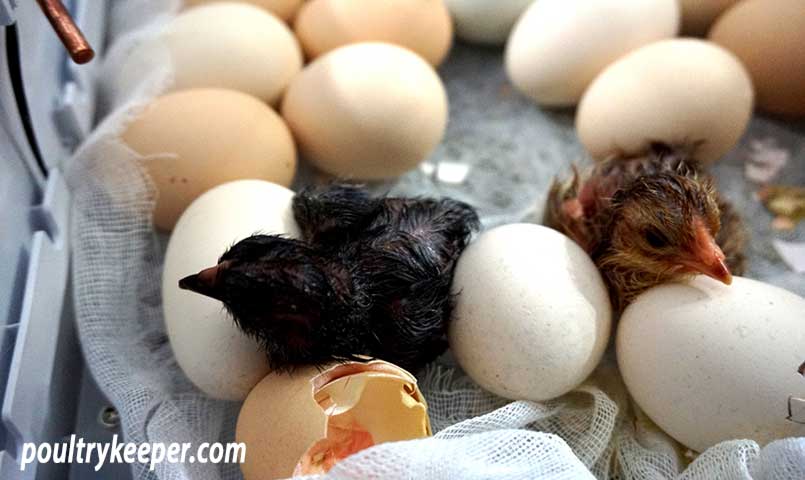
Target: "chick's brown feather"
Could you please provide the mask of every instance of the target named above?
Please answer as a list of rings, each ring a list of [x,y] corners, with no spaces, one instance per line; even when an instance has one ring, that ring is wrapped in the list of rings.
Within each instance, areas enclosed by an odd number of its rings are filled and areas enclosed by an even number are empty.
[[[613,157],[598,163],[582,175],[574,166],[572,177],[565,182],[555,181],[550,190],[545,211],[544,223],[566,234],[582,246],[591,256],[608,284],[615,307],[621,309],[636,296],[651,287],[665,282],[681,280],[698,272],[707,274],[727,283],[731,280],[730,273],[741,274],[744,269],[745,232],[739,217],[726,200],[720,197],[713,182],[693,156],[694,147],[671,147],[655,143],[645,154],[633,157]]]

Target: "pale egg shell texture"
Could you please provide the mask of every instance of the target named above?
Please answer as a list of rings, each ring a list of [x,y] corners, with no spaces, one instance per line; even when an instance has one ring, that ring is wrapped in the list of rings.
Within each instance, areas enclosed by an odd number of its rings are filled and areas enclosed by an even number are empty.
[[[618,154],[643,154],[651,142],[658,141],[670,144],[699,143],[695,156],[705,164],[719,159],[736,144],[746,129],[752,113],[753,99],[752,83],[746,70],[732,54],[713,43],[694,39],[674,39],[652,43],[628,54],[605,69],[593,82],[582,98],[576,116],[577,133],[583,145],[594,158],[601,159]]]
[[[805,4],[800,0],[745,0],[724,13],[713,27],[709,35],[711,40],[725,47],[737,56],[749,71],[756,89],[758,106],[770,112],[795,116],[805,116]]]
[[[243,3],[248,3],[260,7],[273,14],[285,21],[289,21],[293,19],[299,9],[306,0],[237,0]],[[185,0],[184,3],[187,8],[217,2],[221,0]]]
[[[566,106],[576,104],[589,84],[608,65],[630,51],[654,41],[675,36],[678,28],[679,12],[676,0],[539,0],[531,4],[515,25],[507,44],[505,56],[506,69],[514,85],[525,94],[541,104],[551,106]]]
[[[362,42],[384,42],[398,45],[414,51],[433,65],[441,64],[452,44],[452,21],[443,0],[310,0],[300,9],[294,24],[294,29],[307,56],[312,59],[344,45]]]
[[[272,183],[258,180],[242,180],[221,185],[205,193],[190,205],[178,222],[167,247],[162,282],[163,308],[168,336],[177,362],[189,379],[210,397],[229,400],[242,400],[256,383],[268,373],[268,364],[265,352],[261,350],[257,342],[242,334],[219,301],[178,287],[179,280],[216,264],[220,256],[234,243],[255,233],[278,234],[299,237],[299,230],[291,212],[292,191]],[[288,464],[293,470],[296,459]]]
[[[560,396],[581,384],[599,363],[609,339],[611,320],[611,308],[606,286],[591,259],[577,244],[560,233],[546,227],[528,224],[514,224],[495,228],[480,235],[461,255],[455,271],[452,291],[458,295],[449,330],[450,347],[459,364],[473,380],[486,389],[506,398],[542,401]]]
[[[444,0],[447,6],[455,24],[456,35],[463,40],[473,43],[493,45],[500,45],[505,42],[514,24],[525,9],[531,4],[534,0],[498,0],[493,2],[488,0]]]
[[[635,401],[652,420],[674,438],[692,450],[700,452],[722,441],[737,439],[752,439],[763,445],[775,439],[805,435],[805,417],[799,423],[789,420],[789,401],[805,403],[805,377],[797,371],[805,359],[805,299],[777,287],[736,276],[732,285],[726,286],[701,275],[686,284],[669,284],[653,288],[640,296],[625,310],[619,323],[616,342],[619,366],[626,384]]]
[[[158,98],[144,109],[122,134],[122,140],[136,152],[144,157],[142,161],[152,178],[158,191],[158,197],[153,216],[155,225],[162,230],[171,230],[184,210],[193,200],[208,189],[226,182],[246,178],[253,178],[271,181],[285,186],[290,185],[296,170],[296,151],[290,132],[280,117],[267,105],[255,98],[236,91],[219,89],[194,89],[168,94]]]
[[[314,367],[305,367],[290,373],[272,373],[259,382],[249,394],[240,410],[236,429],[235,440],[246,445],[246,461],[240,465],[245,480],[267,480],[291,477],[297,463],[310,446],[322,437],[326,427],[326,416],[313,397],[310,380],[321,371]]]
[[[153,40],[142,44],[131,53],[131,57],[123,68],[137,68],[142,62],[136,57],[157,55],[157,49],[167,48],[172,65],[173,79],[170,90],[179,90],[204,87],[225,88],[244,92],[270,103],[276,103],[293,77],[301,70],[303,63],[301,48],[287,25],[276,17],[262,9],[248,4],[235,2],[223,2],[204,5],[179,13],[165,28],[164,33]]]
[[[412,52],[401,47],[380,43],[360,43],[339,48],[318,59],[308,66],[291,84],[282,105],[282,114],[292,131],[303,156],[319,169],[337,177],[371,180],[394,177],[414,168],[430,154],[441,140],[446,129],[448,108],[446,92],[438,76],[430,65]]]

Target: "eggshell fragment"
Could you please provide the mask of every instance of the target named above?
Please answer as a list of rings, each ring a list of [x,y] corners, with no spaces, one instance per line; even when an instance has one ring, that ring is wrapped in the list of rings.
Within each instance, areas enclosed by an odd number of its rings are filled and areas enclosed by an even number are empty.
[[[240,466],[245,480],[267,480],[291,477],[297,462],[312,444],[321,438],[326,426],[326,416],[312,396],[310,380],[320,372],[314,367],[306,367],[290,373],[272,373],[260,381],[249,394],[240,410],[236,427],[235,440],[246,444],[246,459]]]
[[[532,3],[516,24],[507,43],[505,58],[507,71],[514,85],[525,94],[542,105],[563,106],[576,104],[589,84],[608,65],[630,51],[654,41],[675,36],[678,28],[679,12],[676,0],[540,0]]]
[[[291,212],[291,203],[294,193],[286,188],[261,180],[242,180],[221,185],[203,194],[190,205],[177,223],[167,247],[162,280],[162,298],[167,333],[178,364],[193,383],[211,397],[229,400],[243,400],[253,386],[269,372],[266,356],[257,343],[240,332],[219,301],[179,288],[178,283],[180,279],[216,264],[221,254],[234,243],[257,232],[283,234],[298,238],[300,232]]]
[[[449,343],[455,358],[467,374],[482,387],[505,398],[541,401],[560,396],[581,384],[597,365],[608,343],[611,320],[611,306],[606,287],[592,260],[576,243],[553,229],[531,224],[515,224],[495,228],[480,235],[460,256],[455,272],[452,290],[458,296],[449,329]]]
[[[364,43],[342,47],[314,61],[291,83],[283,103],[282,114],[291,129],[304,157],[319,169],[336,176],[371,180],[394,177],[414,168],[432,152],[443,136],[447,122],[447,96],[439,77],[429,64],[410,51],[390,44]]]
[[[650,44],[628,54],[605,69],[593,82],[582,98],[576,115],[576,127],[581,142],[594,158],[601,159],[617,154],[636,155],[643,153],[652,142],[659,141],[671,144],[699,143],[696,156],[701,162],[713,162],[722,156],[735,145],[745,130],[751,117],[753,101],[752,83],[746,71],[737,59],[723,48],[709,42],[693,39],[672,39]]]
[[[249,178],[268,180],[287,187],[292,180],[296,169],[296,151],[290,132],[280,117],[269,107],[253,97],[235,91],[218,89],[194,89],[169,94],[158,98],[143,110],[122,135],[123,142],[144,157],[142,161],[152,178],[158,191],[158,197],[154,212],[154,223],[159,229],[170,230],[186,207],[203,192],[217,185],[238,179]]]
[[[414,51],[433,65],[441,64],[452,44],[452,25],[449,13],[442,0],[309,0],[300,10],[294,24],[294,29],[307,56],[312,59],[344,45],[361,42],[384,42],[398,45]]]
[[[444,0],[455,23],[456,35],[463,40],[474,43],[493,45],[499,45],[505,42],[515,22],[533,0],[500,0],[492,2],[485,0]]]
[[[126,78],[136,78],[148,63],[148,58],[167,53],[166,62],[170,63],[173,76],[169,89],[173,91],[204,87],[225,88],[247,93],[269,103],[276,103],[293,77],[301,70],[303,62],[301,48],[287,25],[273,15],[260,8],[248,4],[235,2],[222,2],[204,5],[182,12],[169,22],[161,33],[135,47],[117,74],[125,85]]]
[[[805,116],[805,6],[801,0],[745,0],[736,5],[721,16],[709,34],[710,39],[734,53],[748,69],[757,92],[757,102],[760,107],[770,112],[786,115]]]
[[[284,21],[288,21],[292,20],[305,0],[237,0],[241,2],[248,3],[260,7],[275,15]],[[184,0],[185,7],[192,7],[217,2],[221,0]]]
[[[425,400],[418,388],[416,378],[406,371],[392,364],[380,360],[366,363],[351,362],[333,367],[313,379],[313,396],[327,418],[326,436],[310,447],[298,464],[294,474],[299,475],[323,474],[330,470],[336,463],[354,453],[380,443],[425,438],[432,434]]]
[[[777,287],[736,276],[730,287],[700,276],[686,284],[670,284],[656,287],[639,296],[625,311],[620,320],[616,342],[619,367],[631,395],[647,415],[665,431],[688,448],[700,452],[722,441],[737,439],[752,439],[763,445],[775,439],[805,435],[805,418],[791,418],[790,406],[805,398],[805,378],[797,371],[804,359],[805,328],[805,299]]]

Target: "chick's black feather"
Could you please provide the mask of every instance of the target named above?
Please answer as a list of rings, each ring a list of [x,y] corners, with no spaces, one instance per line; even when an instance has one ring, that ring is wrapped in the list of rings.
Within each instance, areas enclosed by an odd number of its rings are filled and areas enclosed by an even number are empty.
[[[335,360],[355,359],[361,356],[383,359],[415,372],[447,349],[446,333],[453,302],[450,289],[455,262],[479,223],[475,211],[468,205],[449,199],[372,198],[362,187],[338,185],[321,190],[306,190],[295,196],[292,209],[303,238],[297,240],[274,235],[255,235],[239,242],[222,255],[217,266],[183,280],[182,286],[222,301],[241,330],[258,340],[265,349],[272,368],[281,370],[303,365],[322,365]]]

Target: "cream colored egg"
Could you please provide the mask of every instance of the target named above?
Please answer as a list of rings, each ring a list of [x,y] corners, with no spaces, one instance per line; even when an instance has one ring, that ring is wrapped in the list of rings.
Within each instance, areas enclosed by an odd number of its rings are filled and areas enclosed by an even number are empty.
[[[504,44],[514,24],[522,13],[534,0],[500,0],[492,2],[485,0],[444,0],[454,21],[456,34],[460,39],[473,43],[495,45]]]
[[[753,93],[751,81],[745,69],[735,57],[722,48],[709,42],[693,39],[675,39],[657,42],[643,47],[628,54],[605,69],[594,81],[584,95],[577,110],[576,125],[580,140],[590,154],[598,160],[614,154],[638,154],[643,152],[652,141],[659,141],[671,144],[700,143],[696,156],[705,163],[717,160],[733,147],[746,129],[752,113]]]
[[[654,288],[638,297],[625,311],[620,321],[617,336],[618,362],[625,382],[635,401],[653,421],[674,438],[693,450],[700,452],[720,442],[735,439],[752,439],[763,445],[775,439],[805,435],[805,408],[797,408],[805,405],[805,378],[797,371],[805,359],[805,299],[782,289],[756,281],[737,277],[729,287],[705,277],[698,277],[687,284],[670,284]],[[790,419],[789,405],[798,417]]]
[[[540,0],[532,3],[516,24],[507,43],[505,58],[507,71],[514,85],[525,94],[541,104],[552,106],[574,105],[578,102],[586,88],[605,67],[628,52],[653,41],[676,36],[680,12],[676,0]]]
[[[324,412],[314,400],[310,380],[318,374],[319,370],[313,367],[306,367],[289,374],[270,374],[258,383],[249,394],[241,408],[237,423],[235,440],[246,445],[246,457],[240,468],[245,480],[267,480],[291,477],[298,462],[312,444],[324,436],[326,419]]]
[[[447,95],[439,77],[429,64],[407,49],[383,43],[361,43],[340,48],[314,61],[291,83],[283,103],[282,114],[292,131],[303,156],[320,169],[335,176],[362,179],[377,179],[394,177],[414,168],[432,152],[443,136],[447,122]]]
[[[232,244],[257,232],[283,234],[298,238],[299,232],[291,211],[292,191],[272,183],[258,180],[242,180],[221,185],[207,192],[194,201],[181,217],[170,239],[165,257],[162,284],[163,307],[167,331],[174,354],[179,365],[190,380],[205,393],[215,398],[230,400],[243,400],[254,385],[268,373],[266,354],[259,347],[257,343],[240,332],[219,301],[179,288],[178,283],[180,279],[216,264],[218,259]]]
[[[738,2],[738,0],[679,0],[681,9],[682,23],[682,33],[689,35],[705,35],[710,27],[719,15]]]
[[[306,0],[236,0],[244,3],[248,3],[262,8],[270,12],[285,21],[289,21],[293,19],[299,9]],[[187,8],[221,1],[219,0],[184,0],[184,3]]]
[[[169,88],[174,91],[203,87],[226,88],[243,92],[270,103],[276,103],[293,77],[301,70],[303,62],[301,49],[293,34],[285,23],[263,9],[248,4],[235,2],[222,2],[204,5],[182,12],[171,21],[159,35],[138,45],[124,63],[118,75],[123,79],[136,77],[143,65],[147,65],[148,58],[166,54],[172,67],[173,78]]]
[[[158,98],[141,112],[123,133],[122,138],[127,145],[144,157],[143,161],[159,192],[154,214],[154,224],[161,229],[170,230],[186,207],[203,192],[217,185],[237,179],[252,178],[267,180],[286,186],[292,181],[296,168],[296,151],[290,132],[280,117],[269,107],[255,98],[236,91],[217,89],[194,89],[169,94]]]
[[[341,46],[353,43],[378,41],[395,44],[412,50],[434,65],[440,64],[448,53],[452,42],[452,25],[449,13],[442,0],[309,0],[300,10],[294,24],[294,29],[308,58],[315,58]]]
[[[455,272],[452,290],[458,295],[449,330],[450,347],[458,363],[472,379],[487,390],[507,398],[540,401],[557,397],[580,385],[597,365],[609,340],[611,320],[611,307],[606,287],[597,269],[586,253],[572,240],[549,228],[530,224],[513,224],[492,229],[479,236],[460,256]]]
[[[727,11],[713,27],[710,33],[710,39],[726,48],[736,55],[747,68],[752,78],[757,94],[757,102],[760,107],[770,112],[788,115],[805,116],[805,5],[802,0],[746,0]]]

